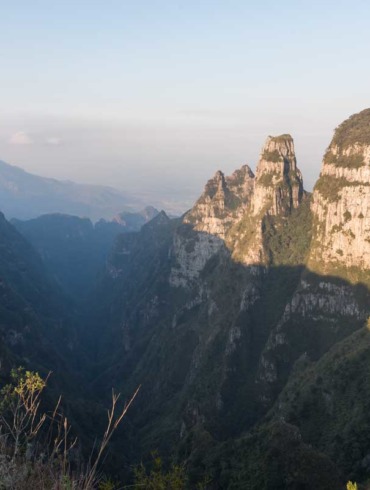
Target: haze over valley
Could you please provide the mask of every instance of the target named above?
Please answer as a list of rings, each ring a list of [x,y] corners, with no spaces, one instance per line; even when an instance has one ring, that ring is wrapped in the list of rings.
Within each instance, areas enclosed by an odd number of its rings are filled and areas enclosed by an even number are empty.
[[[1,16],[2,113],[0,135],[0,489],[13,490],[314,490],[370,490],[370,122],[368,45],[370,5],[361,1],[335,3],[295,2],[171,2],[47,2],[5,4]]]

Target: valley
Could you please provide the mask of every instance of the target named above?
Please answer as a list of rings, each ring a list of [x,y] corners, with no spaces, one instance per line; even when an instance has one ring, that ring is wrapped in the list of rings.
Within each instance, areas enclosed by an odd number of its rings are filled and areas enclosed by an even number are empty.
[[[153,451],[161,456],[165,470],[175,463],[185,467],[186,483],[177,488],[296,490],[343,490],[350,479],[368,488],[370,480],[370,323],[370,108],[340,123],[324,156],[321,172],[312,194],[306,191],[292,135],[269,136],[262,148],[255,172],[246,164],[227,177],[219,170],[207,183],[195,205],[181,217],[173,218],[150,207],[139,213],[131,210],[93,224],[88,218],[53,213],[25,220],[0,218],[0,331],[1,337],[0,378],[6,383],[11,367],[20,366],[45,374],[53,370],[51,394],[62,393],[66,409],[87,455],[103,422],[113,386],[126,400],[142,386],[121,427],[115,433],[102,469],[116,481],[134,484],[133,468],[142,462],[150,469]]]

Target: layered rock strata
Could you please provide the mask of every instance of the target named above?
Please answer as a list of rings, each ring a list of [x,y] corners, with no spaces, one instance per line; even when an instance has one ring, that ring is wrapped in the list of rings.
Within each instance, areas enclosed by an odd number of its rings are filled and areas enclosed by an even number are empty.
[[[248,165],[244,165],[230,176],[226,177],[221,171],[217,171],[214,177],[207,182],[203,193],[194,206],[184,217],[184,223],[192,225],[195,230],[211,234],[224,239],[229,229],[234,222],[239,219],[250,206],[254,185],[254,175]]]
[[[228,244],[232,251],[234,259],[246,265],[268,265],[269,257],[264,245],[263,229],[265,216],[279,216],[284,217],[289,216],[293,209],[297,208],[301,202],[304,195],[302,174],[297,167],[293,138],[289,135],[283,135],[275,137],[269,136],[262,149],[254,181],[254,189],[249,210],[244,216],[242,221],[238,223],[231,229],[227,238]]]
[[[303,193],[303,181],[301,173],[297,166],[293,138],[287,134],[276,137],[268,137],[261,153],[256,174],[252,211],[253,215],[257,216],[264,212],[273,215],[287,214],[294,208],[298,207],[302,199]]]
[[[313,239],[310,256],[309,266],[316,271],[338,275],[370,284],[370,273],[363,274],[370,266],[370,110],[366,110],[350,118],[340,125],[336,131],[333,139],[324,157],[321,173],[314,190],[312,208],[314,218]]]

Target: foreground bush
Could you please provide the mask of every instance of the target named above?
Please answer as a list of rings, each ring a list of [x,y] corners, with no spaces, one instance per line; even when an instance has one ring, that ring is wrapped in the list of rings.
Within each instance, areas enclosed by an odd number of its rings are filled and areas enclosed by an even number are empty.
[[[19,368],[11,371],[11,382],[0,391],[0,489],[13,490],[92,490],[96,489],[113,490],[114,486],[108,481],[102,481],[98,471],[101,458],[113,434],[126,414],[139,389],[121,411],[117,412],[117,404],[120,396],[112,392],[112,403],[108,413],[107,426],[95,458],[86,465],[78,461],[77,439],[71,437],[71,428],[67,418],[61,411],[61,397],[51,412],[41,411],[41,397],[47,383],[49,375],[45,380],[36,373]]]

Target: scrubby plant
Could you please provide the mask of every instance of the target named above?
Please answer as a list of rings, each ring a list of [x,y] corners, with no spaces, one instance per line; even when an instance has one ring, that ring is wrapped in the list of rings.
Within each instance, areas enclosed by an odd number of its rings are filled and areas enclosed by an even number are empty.
[[[357,483],[352,483],[350,480],[347,484],[346,489],[349,490],[358,490],[358,488]]]
[[[102,456],[113,434],[118,427],[138,392],[139,388],[119,412],[117,406],[120,395],[112,392],[112,403],[108,413],[107,427],[95,457],[90,459],[89,464],[73,469],[71,464],[73,451],[76,451],[77,439],[71,436],[71,427],[61,408],[61,396],[51,412],[42,410],[42,395],[51,373],[44,379],[37,373],[18,368],[11,371],[10,382],[0,390],[0,489],[24,490],[33,488],[43,490],[92,490],[96,489],[113,490],[114,486],[109,480],[102,480],[98,470]]]
[[[187,486],[187,478],[184,465],[179,465],[173,464],[166,472],[164,469],[162,459],[155,453],[153,453],[152,467],[148,473],[143,463],[135,469],[135,481],[134,488],[140,489],[141,488],[148,490],[184,490]]]

